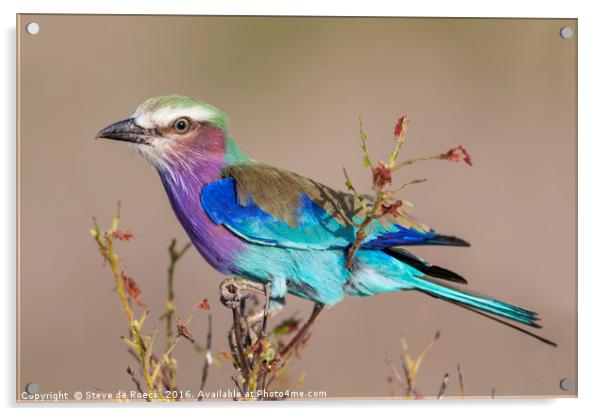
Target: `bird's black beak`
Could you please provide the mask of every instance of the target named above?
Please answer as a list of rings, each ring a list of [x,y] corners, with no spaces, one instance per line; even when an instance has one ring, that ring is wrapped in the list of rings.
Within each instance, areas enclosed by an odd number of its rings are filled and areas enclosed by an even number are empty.
[[[141,127],[136,124],[133,118],[129,118],[115,123],[104,128],[96,135],[96,139],[101,138],[129,142],[139,144],[150,144],[150,138],[148,130]]]

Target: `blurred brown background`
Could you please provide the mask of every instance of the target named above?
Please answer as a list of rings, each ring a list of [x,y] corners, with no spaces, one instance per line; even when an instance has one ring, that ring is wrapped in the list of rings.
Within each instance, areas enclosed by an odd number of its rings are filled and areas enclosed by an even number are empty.
[[[140,233],[139,237],[119,250],[156,320],[164,308],[168,243],[172,237],[187,241],[153,169],[119,143],[92,140],[99,129],[130,114],[145,98],[173,93],[198,97],[221,108],[230,115],[232,134],[244,150],[256,159],[307,175],[340,189],[344,183],[340,167],[345,164],[362,191],[369,191],[369,174],[362,168],[357,133],[357,115],[363,115],[374,160],[390,150],[394,121],[404,112],[411,120],[404,156],[428,155],[462,144],[472,153],[475,167],[441,162],[420,165],[397,176],[397,182],[427,175],[430,181],[404,194],[415,205],[414,214],[438,230],[468,239],[472,248],[421,248],[413,251],[466,277],[473,289],[542,313],[544,328],[540,333],[558,342],[557,349],[457,307],[413,292],[346,300],[323,314],[293,374],[308,371],[303,390],[325,390],[329,397],[388,397],[386,356],[399,360],[402,334],[416,354],[438,329],[443,335],[421,368],[417,383],[422,393],[436,396],[444,372],[452,374],[448,396],[460,393],[454,367],[460,361],[468,395],[488,396],[494,387],[497,395],[572,395],[576,393],[576,36],[567,41],[558,35],[565,24],[576,30],[576,20],[485,19],[92,16],[22,15],[19,20],[20,164],[20,268],[18,392],[29,382],[39,383],[41,392],[134,389],[124,369],[132,360],[119,337],[126,329],[109,270],[102,263],[89,234],[92,214],[106,225],[119,199],[123,200],[123,225]],[[176,301],[181,313],[206,296],[213,307],[215,328],[214,353],[227,349],[225,334],[231,315],[217,302],[220,277],[192,250],[179,264],[176,277]],[[187,343],[178,345],[179,388],[197,390],[202,362]],[[207,389],[231,388],[229,365],[211,370]],[[286,313],[307,316],[312,305],[290,296]],[[206,318],[199,312],[190,327],[200,340],[205,336]],[[23,26],[32,20],[41,24],[38,36],[26,35]],[[575,387],[570,393],[559,390],[559,379],[569,376]]]

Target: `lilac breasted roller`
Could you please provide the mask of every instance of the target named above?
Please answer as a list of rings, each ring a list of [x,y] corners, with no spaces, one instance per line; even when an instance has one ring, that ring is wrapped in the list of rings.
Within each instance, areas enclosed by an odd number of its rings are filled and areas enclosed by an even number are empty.
[[[287,293],[330,307],[348,296],[370,296],[383,293],[413,290],[459,305],[515,328],[549,344],[553,343],[502,318],[539,329],[537,313],[459,288],[466,280],[454,272],[432,264],[414,255],[404,247],[422,245],[453,246],[470,246],[464,239],[441,234],[407,214],[384,216],[375,222],[353,258],[352,268],[345,268],[345,259],[362,219],[362,208],[352,194],[335,190],[314,180],[257,161],[244,154],[229,134],[226,115],[218,109],[199,100],[180,96],[163,96],[149,99],[139,106],[131,117],[113,124],[100,131],[96,137],[127,142],[156,168],[175,214],[198,251],[210,265],[223,274],[262,283],[270,282],[270,308],[282,307]]]

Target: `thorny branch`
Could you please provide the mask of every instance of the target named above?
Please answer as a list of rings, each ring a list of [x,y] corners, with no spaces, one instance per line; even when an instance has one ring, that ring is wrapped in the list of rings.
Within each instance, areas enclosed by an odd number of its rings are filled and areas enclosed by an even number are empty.
[[[125,270],[121,265],[118,257],[114,249],[115,240],[129,241],[134,235],[129,231],[122,232],[119,228],[121,203],[118,203],[117,211],[108,230],[101,232],[95,218],[93,218],[93,227],[90,231],[98,246],[99,251],[105,262],[110,266],[114,279],[118,296],[129,326],[130,337],[121,337],[127,345],[136,351],[144,380],[146,384],[146,390],[149,395],[156,393],[156,385],[152,375],[153,370],[150,366],[150,352],[148,345],[152,338],[145,336],[141,333],[142,326],[149,313],[147,309],[139,319],[135,319],[135,314],[131,306],[131,298],[140,303],[140,292],[134,280],[126,274]],[[162,394],[156,394],[162,399]]]
[[[174,284],[175,265],[191,246],[189,241],[182,249],[178,250],[176,247],[177,241],[173,238],[168,248],[168,250],[170,261],[167,272],[168,276],[167,283],[167,288],[168,292],[166,304],[166,313],[162,316],[166,321],[166,335],[169,345],[173,335],[173,317],[175,312],[174,297],[175,299]]]
[[[175,250],[175,239],[169,247],[170,259],[170,265],[168,269],[168,296],[166,312],[163,316],[166,320],[166,336],[165,349],[159,357],[154,354],[153,347],[159,333],[158,328],[154,328],[150,335],[143,333],[143,326],[150,314],[150,310],[141,300],[142,292],[135,280],[127,273],[126,268],[121,262],[115,250],[116,241],[128,242],[136,236],[132,231],[120,229],[121,211],[121,204],[118,203],[117,210],[112,219],[111,225],[106,231],[101,231],[95,218],[93,218],[93,227],[90,232],[105,263],[109,265],[115,282],[116,291],[128,325],[128,335],[121,337],[128,349],[136,359],[143,382],[139,380],[134,369],[128,366],[127,371],[138,392],[144,393],[144,399],[148,401],[169,401],[177,398],[164,395],[166,390],[172,391],[175,387],[176,362],[171,354],[184,333],[178,325],[178,335],[173,335],[173,321],[175,313],[173,283],[175,264],[187,250],[190,245],[186,245],[180,250]],[[137,318],[133,303],[144,309],[141,315]],[[165,377],[167,368],[169,376]]]
[[[175,310],[175,305],[174,300],[175,296],[174,285],[174,276],[176,264],[191,246],[190,242],[185,245],[181,250],[176,249],[177,240],[173,238],[168,248],[169,258],[170,261],[167,272],[167,292],[166,311],[160,319],[165,319],[166,323],[166,338],[165,347],[166,351],[171,347],[174,341],[173,330],[173,325]],[[176,362],[168,357],[167,363],[169,386],[170,391],[174,391],[176,387],[175,384]]]

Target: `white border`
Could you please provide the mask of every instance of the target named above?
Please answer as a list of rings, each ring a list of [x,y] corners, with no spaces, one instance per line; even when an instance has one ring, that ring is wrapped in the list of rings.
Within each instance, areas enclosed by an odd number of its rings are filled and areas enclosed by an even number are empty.
[[[494,2],[455,0],[398,2],[382,0],[372,0],[368,2],[312,0],[287,1],[281,0],[219,0],[213,1],[191,0],[147,0],[139,1],[107,0],[98,1],[64,0],[23,0],[19,1],[3,0],[0,4],[3,29],[1,79],[4,96],[0,102],[3,131],[0,194],[4,197],[0,209],[0,227],[3,237],[0,241],[0,264],[4,265],[3,282],[2,322],[3,336],[0,345],[3,375],[0,379],[0,397],[9,414],[15,413],[15,353],[15,147],[15,13],[98,13],[143,14],[232,14],[410,16],[529,17],[579,18],[579,249],[579,399],[543,400],[507,400],[459,402],[408,402],[381,404],[369,401],[335,402],[274,403],[265,405],[245,405],[243,410],[241,404],[205,403],[201,406],[179,406],[181,410],[197,414],[204,411],[214,414],[225,414],[233,410],[253,414],[282,414],[293,415],[324,410],[330,412],[341,410],[350,415],[364,414],[377,406],[378,413],[398,413],[406,411],[413,414],[438,413],[468,415],[472,414],[505,415],[509,412],[524,411],[566,416],[568,412],[590,414],[600,407],[596,401],[602,382],[600,321],[602,300],[602,276],[600,272],[599,255],[601,236],[602,194],[599,180],[602,176],[602,138],[600,122],[601,73],[602,22],[594,1],[556,1],[532,2],[509,0]],[[52,406],[43,410],[51,414],[80,413],[81,409],[74,406]],[[118,405],[109,411],[129,415],[150,410],[143,407]],[[86,412],[97,414],[106,413],[105,406],[87,407]]]

